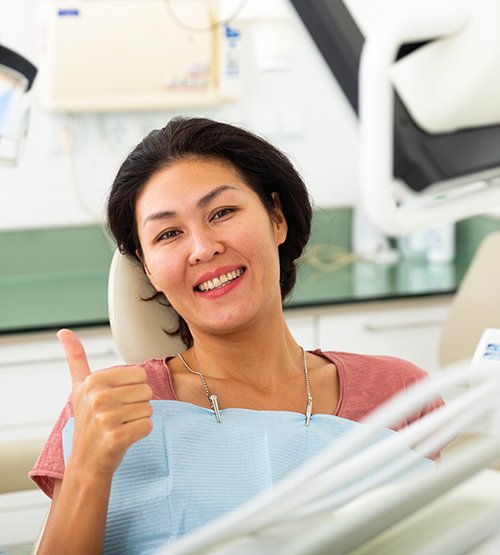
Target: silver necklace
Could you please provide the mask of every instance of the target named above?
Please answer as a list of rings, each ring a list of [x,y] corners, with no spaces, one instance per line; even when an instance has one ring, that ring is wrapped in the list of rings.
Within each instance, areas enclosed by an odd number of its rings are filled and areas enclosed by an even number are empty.
[[[218,404],[217,395],[210,392],[206,379],[202,373],[191,368],[179,352],[177,355],[187,370],[201,378],[206,394],[212,410],[218,423],[221,423],[221,416]],[[305,415],[305,425],[309,426],[312,413],[312,396],[310,390],[308,372],[308,368],[305,349],[301,348],[302,353],[307,395],[307,403]]]

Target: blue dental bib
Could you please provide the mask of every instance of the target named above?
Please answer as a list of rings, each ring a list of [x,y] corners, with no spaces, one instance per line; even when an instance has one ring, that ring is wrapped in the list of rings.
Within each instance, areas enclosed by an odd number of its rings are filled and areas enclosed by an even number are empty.
[[[118,553],[122,555],[152,554],[165,544],[178,538],[237,507],[270,488],[350,430],[362,424],[332,415],[313,414],[309,427],[305,427],[305,415],[293,412],[227,409],[221,410],[222,422],[218,424],[212,411],[192,404],[174,401],[153,401],[153,430],[149,435],[131,446],[113,477],[107,520],[104,550],[105,554]],[[71,418],[63,431],[64,458],[67,462],[71,450],[74,422]],[[396,432],[382,429],[382,437]]]

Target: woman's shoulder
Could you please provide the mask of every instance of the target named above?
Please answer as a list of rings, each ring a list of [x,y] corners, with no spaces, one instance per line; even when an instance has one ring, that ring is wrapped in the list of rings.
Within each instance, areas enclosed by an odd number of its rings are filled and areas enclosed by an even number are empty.
[[[314,352],[331,361],[337,369],[339,384],[339,401],[336,414],[352,420],[359,420],[400,391],[406,388],[415,382],[426,377],[427,373],[418,366],[407,360],[392,356],[363,354],[347,352],[321,351],[319,350]]]
[[[427,373],[421,368],[415,364],[407,360],[395,356],[364,354],[348,352],[326,351],[318,350],[314,352],[328,359],[337,366],[338,371],[342,374],[344,379],[355,382],[359,381],[379,383],[382,380],[386,385],[392,382],[396,386],[400,384],[404,385],[408,385],[427,376]]]

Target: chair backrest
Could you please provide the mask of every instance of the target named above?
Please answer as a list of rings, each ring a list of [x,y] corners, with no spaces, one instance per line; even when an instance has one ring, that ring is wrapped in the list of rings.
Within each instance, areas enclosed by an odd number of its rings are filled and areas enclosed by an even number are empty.
[[[151,297],[155,292],[143,270],[141,265],[116,251],[111,264],[108,285],[108,306],[111,329],[116,346],[125,363],[137,363],[152,357],[162,357],[184,351],[186,347],[179,338],[167,335],[164,330],[171,330],[177,325],[176,317],[170,308],[161,305],[157,300],[143,300]]]
[[[441,366],[445,366],[463,359],[471,359],[483,331],[487,328],[500,328],[500,232],[493,232],[485,237],[481,243],[452,301],[451,306],[440,337],[438,358]]]

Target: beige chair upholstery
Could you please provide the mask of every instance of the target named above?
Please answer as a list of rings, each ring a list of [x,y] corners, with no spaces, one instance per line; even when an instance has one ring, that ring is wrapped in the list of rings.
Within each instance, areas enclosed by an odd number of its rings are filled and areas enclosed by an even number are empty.
[[[24,440],[14,440],[10,442],[3,442],[0,449],[0,494],[8,493],[31,489],[36,487],[34,483],[28,477],[28,472],[31,470],[41,451],[45,442],[45,438],[41,439],[32,438]]]
[[[477,251],[457,292],[454,297],[441,334],[439,345],[439,362],[442,367],[447,366],[465,359],[471,359],[481,335],[486,328],[500,328],[500,232],[494,232],[484,238]]]
[[[136,363],[152,357],[162,357],[184,351],[185,347],[180,338],[168,336],[163,330],[175,328],[176,319],[171,310],[167,307],[160,305],[156,300],[148,301],[142,300],[149,297],[155,292],[145,274],[140,264],[133,261],[116,251],[113,257],[111,265],[108,286],[108,305],[111,330],[115,343],[120,354],[126,363]]]

